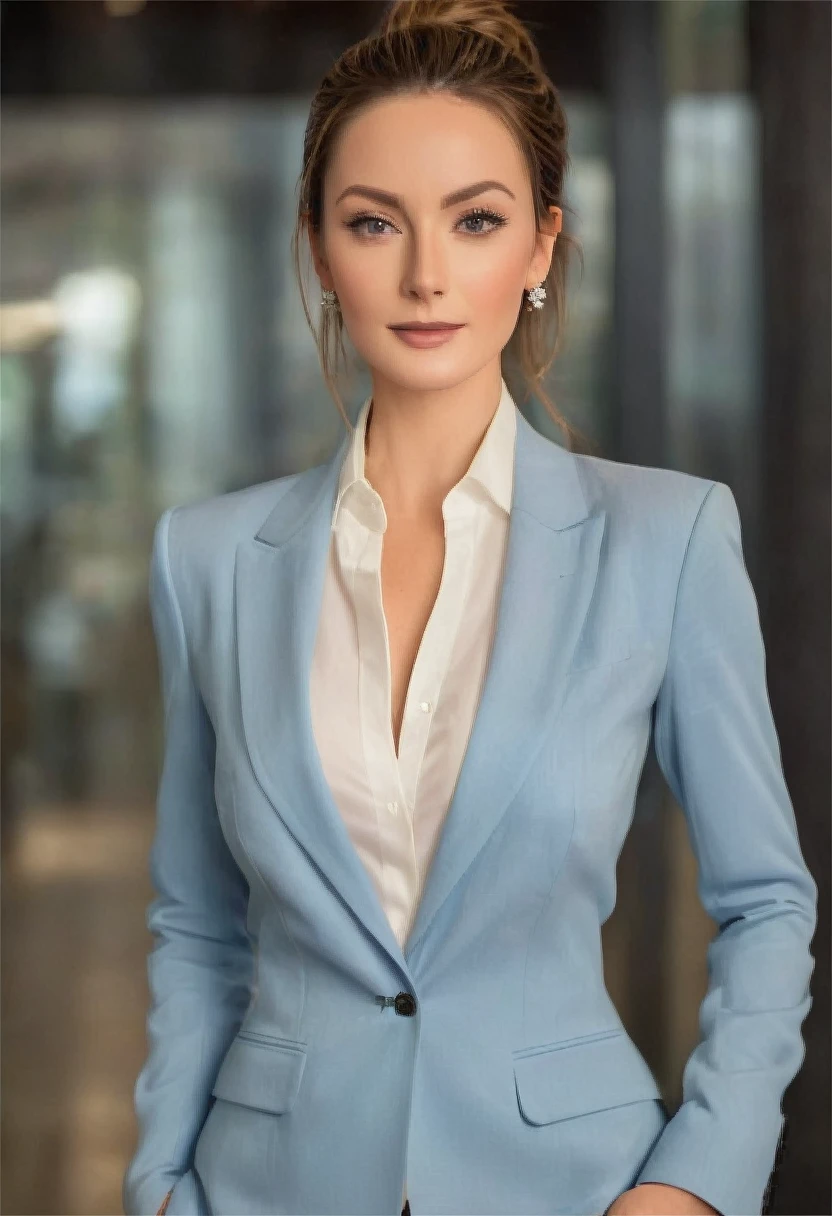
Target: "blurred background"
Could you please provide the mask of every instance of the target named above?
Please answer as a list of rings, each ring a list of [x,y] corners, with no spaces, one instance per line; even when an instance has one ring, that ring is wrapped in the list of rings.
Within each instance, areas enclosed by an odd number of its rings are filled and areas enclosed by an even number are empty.
[[[146,594],[152,528],[165,507],[267,480],[327,460],[343,429],[324,385],[294,283],[289,248],[304,127],[312,91],[334,57],[376,24],[380,5],[362,0],[3,0],[0,352],[2,511],[2,1211],[9,1213],[119,1213],[122,1173],[136,1141],[131,1092],[145,1055],[148,859],[163,741],[157,663]],[[563,95],[572,133],[567,225],[582,238],[587,269],[574,281],[568,342],[547,384],[561,408],[611,459],[677,468],[729,483],[740,507],[746,562],[760,602],[771,700],[805,855],[821,891],[813,1009],[805,1025],[807,1061],[784,1099],[790,1135],[773,1202],[774,1212],[830,1213],[829,893],[830,863],[830,5],[824,0],[550,0],[518,4]],[[608,989],[675,1109],[706,983],[705,949],[716,928],[698,905],[696,866],[684,823],[650,753],[619,871],[619,904],[603,930]],[[560,441],[539,401],[521,407],[538,430]],[[359,373],[347,402],[356,410],[370,386]]]

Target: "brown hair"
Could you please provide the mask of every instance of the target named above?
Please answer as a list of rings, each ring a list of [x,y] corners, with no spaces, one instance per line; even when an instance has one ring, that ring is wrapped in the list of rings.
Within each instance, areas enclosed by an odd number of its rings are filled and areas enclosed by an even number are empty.
[[[442,91],[486,107],[505,123],[521,150],[528,168],[538,230],[551,205],[570,211],[563,201],[564,178],[569,164],[566,117],[557,90],[546,73],[537,48],[523,23],[509,10],[510,0],[396,0],[386,8],[377,32],[347,48],[322,80],[312,102],[304,139],[297,222],[292,240],[292,252],[305,315],[315,338],[325,382],[347,424],[351,426],[336,384],[338,350],[347,363],[340,310],[323,308],[320,332],[316,332],[304,293],[299,254],[300,237],[307,223],[317,235],[322,221],[322,187],[329,156],[340,131],[364,107],[384,97]],[[584,436],[562,415],[540,384],[559,350],[566,319],[566,283],[570,248],[576,248],[584,265],[579,240],[562,230],[556,240],[550,268],[544,281],[548,296],[543,308],[527,311],[524,294],[514,332],[504,351],[503,373],[516,400],[511,382],[518,367],[525,398],[535,392],[563,433],[571,451],[587,442]],[[330,349],[333,336],[338,342],[334,360]]]

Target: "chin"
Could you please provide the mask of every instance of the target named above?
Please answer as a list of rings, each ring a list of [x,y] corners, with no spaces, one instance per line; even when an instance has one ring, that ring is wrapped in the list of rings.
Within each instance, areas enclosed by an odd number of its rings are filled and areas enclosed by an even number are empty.
[[[452,351],[449,346],[426,350],[412,349],[402,345],[391,333],[391,338],[400,348],[392,358],[388,349],[382,353],[376,350],[358,353],[372,374],[390,383],[411,391],[448,389],[463,383],[482,369],[489,361],[489,357],[485,355],[481,361],[470,359],[470,351],[464,360],[458,351]]]

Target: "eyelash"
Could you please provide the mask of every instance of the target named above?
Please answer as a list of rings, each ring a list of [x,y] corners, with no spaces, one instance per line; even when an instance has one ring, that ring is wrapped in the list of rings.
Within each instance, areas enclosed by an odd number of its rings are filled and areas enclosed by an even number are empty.
[[[507,217],[498,212],[488,208],[477,207],[460,217],[458,223],[462,223],[470,219],[485,219],[496,225],[488,232],[469,232],[465,235],[476,237],[489,236],[507,223]],[[346,227],[357,232],[361,225],[373,220],[387,224],[393,224],[386,217],[376,214],[363,212],[345,223]],[[382,234],[362,233],[371,239]]]

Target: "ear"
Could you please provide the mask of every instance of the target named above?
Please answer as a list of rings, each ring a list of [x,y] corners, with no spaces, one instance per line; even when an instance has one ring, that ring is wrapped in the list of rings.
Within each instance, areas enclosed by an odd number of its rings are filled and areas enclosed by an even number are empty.
[[[557,236],[562,227],[562,208],[555,206],[548,207],[550,217],[544,217],[542,230],[537,231],[533,256],[530,263],[526,286],[526,291],[536,286],[544,280],[550,268]]]
[[[323,253],[322,243],[318,234],[314,232],[309,221],[309,211],[303,213],[303,219],[305,228],[309,241],[315,270],[321,283],[322,288],[332,289],[334,285]]]

